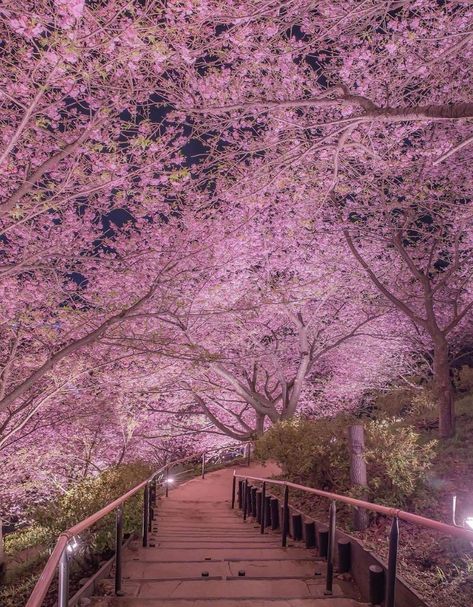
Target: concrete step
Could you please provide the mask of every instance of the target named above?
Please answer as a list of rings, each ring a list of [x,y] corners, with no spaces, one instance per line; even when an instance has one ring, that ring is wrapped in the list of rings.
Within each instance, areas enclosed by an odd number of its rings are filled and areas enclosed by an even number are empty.
[[[269,599],[258,599],[257,605],[253,599],[199,599],[156,599],[129,597],[93,597],[91,607],[367,607],[367,604],[358,602],[352,599],[332,596],[333,597],[307,598]]]
[[[204,541],[198,540],[170,540],[166,541],[158,536],[155,539],[155,546],[163,549],[176,547],[184,550],[189,549],[201,548],[204,549],[211,549],[215,548],[220,549],[227,549],[225,548],[236,549],[245,548],[254,549],[258,548],[263,549],[270,549],[272,550],[280,547],[280,543],[275,541],[258,541],[258,539],[250,540],[232,540],[223,542],[219,539],[215,540],[209,539]]]
[[[315,561],[316,555],[313,551],[300,548],[273,548],[269,549],[263,548],[229,548],[225,547],[217,548],[213,547],[208,549],[196,548],[189,548],[185,552],[181,549],[177,548],[162,548],[158,549],[146,548],[131,549],[124,552],[123,557],[124,561],[136,560],[140,561],[167,562],[172,561],[179,562],[185,562],[191,560],[195,561],[233,559],[256,560],[262,558],[269,558],[273,560],[292,558],[291,559],[297,558],[312,557]]]
[[[208,578],[165,580],[152,580],[148,581],[128,580],[124,581],[123,588],[126,595],[141,598],[154,598],[159,599],[180,598],[184,599],[207,598],[216,599],[243,598],[252,599],[276,599],[298,597],[324,597],[325,581],[314,577],[302,579],[295,578],[285,579],[271,579],[267,578],[251,579],[236,577],[238,578],[216,579]],[[332,591],[335,596],[344,596],[340,587],[335,584]]]
[[[278,577],[291,578],[295,577],[304,578],[314,576],[316,572],[321,576],[325,569],[325,564],[319,561],[315,563],[311,560],[274,560],[249,560],[209,562],[205,561],[174,563],[167,562],[163,563],[141,562],[131,561],[124,564],[123,572],[124,578],[139,580],[162,579],[176,579],[193,577],[200,578],[203,572],[208,572],[210,577],[238,577],[240,571],[245,571],[245,578]]]

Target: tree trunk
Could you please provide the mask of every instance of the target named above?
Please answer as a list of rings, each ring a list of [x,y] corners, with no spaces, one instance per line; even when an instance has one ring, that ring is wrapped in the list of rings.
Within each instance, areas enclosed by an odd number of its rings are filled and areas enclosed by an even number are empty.
[[[357,496],[361,499],[366,499],[367,495],[367,477],[366,462],[364,456],[365,447],[364,440],[364,427],[361,425],[353,425],[348,428],[349,447],[350,459],[350,478],[352,487],[358,487],[362,488],[361,494]],[[367,511],[363,509],[353,509],[353,522],[355,530],[360,531],[364,530],[368,525],[369,520]]]
[[[256,434],[258,437],[263,435],[264,431],[264,418],[265,418],[264,414],[262,414],[258,412],[256,412]]]
[[[448,352],[448,343],[443,339],[435,343],[433,361],[433,373],[434,397],[438,408],[439,422],[439,436],[442,438],[448,438],[454,435],[455,431],[454,389],[450,375],[450,364]]]

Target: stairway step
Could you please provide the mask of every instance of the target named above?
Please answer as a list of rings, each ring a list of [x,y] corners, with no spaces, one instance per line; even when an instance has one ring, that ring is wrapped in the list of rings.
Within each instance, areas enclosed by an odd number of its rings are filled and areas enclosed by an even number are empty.
[[[136,550],[127,550],[123,555],[123,560],[128,561],[132,560],[161,562],[178,561],[185,562],[191,560],[202,561],[208,559],[214,560],[231,559],[238,559],[253,560],[261,558],[286,559],[287,558],[308,557],[312,556],[315,560],[315,555],[312,551],[300,548],[291,548],[283,549],[279,547],[271,550],[264,548],[210,548],[206,549],[198,548],[189,548],[185,552],[181,549],[175,548],[162,548],[158,549],[148,548],[140,548]]]
[[[135,596],[146,598],[182,598],[191,599],[196,597],[203,598],[283,598],[296,596],[303,597],[319,597],[324,596],[325,584],[318,578],[294,579],[289,580],[281,579],[264,579],[256,580],[241,578],[233,578],[224,580],[200,578],[192,581],[177,580],[173,581],[151,581],[142,583],[130,582],[137,590]],[[343,595],[340,587],[334,585],[334,595]]]
[[[246,599],[242,598],[234,599],[181,599],[177,598],[165,599],[142,598],[130,597],[93,597],[91,607],[166,607],[170,606],[175,607],[256,607],[254,599]],[[258,599],[257,607],[368,607],[366,603],[361,603],[352,599],[332,596],[316,598],[296,597],[285,599]]]
[[[325,563],[308,560],[299,561],[295,560],[270,560],[262,561],[242,560],[238,561],[227,561],[213,562],[201,561],[197,562],[159,563],[130,561],[124,564],[123,574],[125,578],[137,579],[176,579],[194,577],[201,577],[202,572],[206,571],[212,577],[238,577],[239,571],[245,571],[245,578],[278,577],[284,578],[293,577],[308,578],[316,573],[323,574],[325,567]]]
[[[259,541],[259,539],[239,541],[235,540],[227,542],[218,539],[216,540],[197,541],[183,540],[163,540],[158,536],[155,540],[156,547],[164,549],[176,547],[184,550],[197,548],[206,549],[241,549],[245,548],[252,549],[276,549],[280,547],[280,543],[275,541]]]

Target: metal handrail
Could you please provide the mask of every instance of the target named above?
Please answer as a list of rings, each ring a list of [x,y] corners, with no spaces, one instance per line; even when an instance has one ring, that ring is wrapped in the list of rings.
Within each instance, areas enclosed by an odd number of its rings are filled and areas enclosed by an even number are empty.
[[[235,478],[245,479],[268,484],[278,485],[304,491],[334,501],[338,501],[356,507],[368,510],[394,518],[415,524],[470,541],[473,541],[473,530],[444,523],[392,507],[388,507],[346,496],[320,490],[286,481],[275,480],[249,476],[239,474],[235,474]]]
[[[290,488],[322,497],[330,500],[330,510],[329,525],[327,537],[327,559],[326,594],[331,594],[334,574],[334,557],[336,530],[336,503],[340,502],[350,506],[367,510],[393,518],[389,541],[389,551],[385,592],[385,607],[395,607],[397,559],[399,536],[399,519],[407,522],[469,541],[473,543],[473,530],[440,522],[396,508],[384,506],[358,499],[301,485],[287,481],[262,478],[239,474],[235,471],[233,476],[232,497],[232,509],[235,503],[236,480],[240,478],[239,487],[239,503],[243,511],[243,517],[245,521],[249,511],[252,516],[260,517],[261,533],[264,533],[266,507],[264,500],[267,485],[274,485],[284,487],[284,496],[282,538],[282,547],[286,546],[289,529],[289,507],[288,496]],[[263,484],[259,502],[260,506],[258,511],[257,503],[253,501],[254,496],[249,481]]]
[[[149,488],[159,475],[168,472],[170,468],[192,460],[200,460],[205,461],[205,454],[210,452],[203,450],[186,457],[168,463],[156,471],[148,478],[131,489],[126,493],[95,513],[60,534],[48,560],[27,602],[25,607],[41,607],[43,601],[53,580],[56,571],[62,562],[63,557],[66,553],[68,543],[77,535],[88,529],[104,517],[121,508],[126,501],[143,489],[149,503]],[[149,510],[150,506],[145,497],[144,512],[144,536],[147,537],[147,528],[149,520]],[[217,449],[218,452],[227,449],[235,449],[235,444]],[[244,447],[247,443],[241,443],[238,448]],[[67,585],[63,592],[67,596]],[[61,593],[61,587],[58,592]]]

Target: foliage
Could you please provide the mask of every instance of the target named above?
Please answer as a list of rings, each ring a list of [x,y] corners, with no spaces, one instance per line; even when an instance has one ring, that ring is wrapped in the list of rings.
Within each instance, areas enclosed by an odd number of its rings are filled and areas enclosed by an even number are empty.
[[[350,465],[346,430],[351,420],[344,416],[338,418],[313,421],[300,418],[280,423],[270,429],[256,444],[256,456],[262,459],[276,459],[283,467],[284,473],[293,481],[332,491],[357,495],[350,485]],[[374,502],[396,506],[406,506],[423,485],[426,471],[431,467],[435,452],[436,441],[422,443],[419,433],[412,427],[390,418],[382,420],[364,421],[368,480],[368,495]]]
[[[0,604],[3,607],[18,607],[18,605],[24,605],[32,591],[37,580],[38,576],[30,572],[17,582],[13,584],[4,585],[0,586]]]
[[[465,392],[469,392],[473,390],[473,368],[467,365],[462,365],[460,368],[455,370],[455,382],[456,388],[460,391]]]
[[[73,485],[62,496],[33,512],[33,518],[55,538],[64,530],[70,527],[96,512],[146,478],[151,474],[152,468],[144,463],[134,463],[111,468],[95,477],[89,477],[80,482]],[[103,518],[90,532],[85,532],[79,539],[79,543],[84,545],[85,552],[96,553],[101,553],[108,549],[112,549],[114,545],[114,513]],[[142,491],[128,501],[124,508],[124,532],[129,533],[139,529],[141,518]]]
[[[399,507],[406,506],[410,499],[417,495],[424,484],[426,472],[432,467],[436,451],[437,441],[433,440],[425,443],[416,429],[411,425],[391,419],[369,421],[366,425],[366,455],[368,479],[371,498],[377,502]]]
[[[34,524],[11,533],[7,534],[4,540],[5,552],[8,555],[13,555],[23,550],[44,544],[46,542],[50,541],[51,537],[50,529],[35,523]]]

